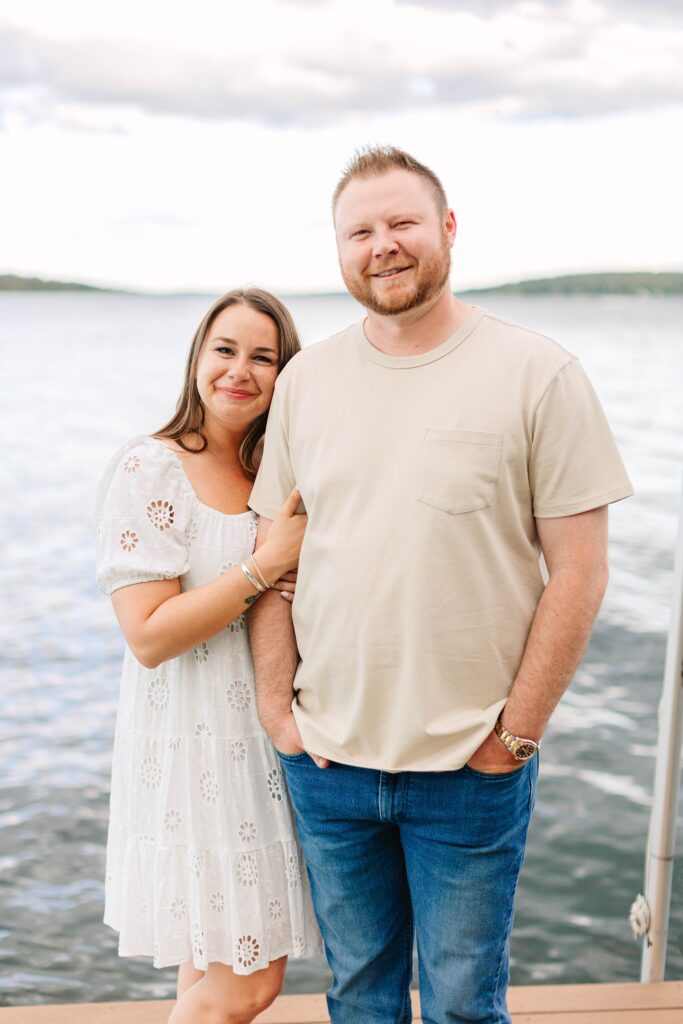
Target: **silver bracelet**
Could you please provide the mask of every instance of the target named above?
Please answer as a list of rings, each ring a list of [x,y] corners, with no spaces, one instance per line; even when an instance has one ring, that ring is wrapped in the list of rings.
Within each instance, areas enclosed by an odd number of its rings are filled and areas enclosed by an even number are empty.
[[[267,589],[271,589],[271,585],[267,582],[255,559],[253,553],[250,557],[253,567],[257,576],[266,588]]]
[[[253,576],[245,562],[241,562],[241,568],[248,581],[253,588],[260,593],[265,592],[266,588]]]

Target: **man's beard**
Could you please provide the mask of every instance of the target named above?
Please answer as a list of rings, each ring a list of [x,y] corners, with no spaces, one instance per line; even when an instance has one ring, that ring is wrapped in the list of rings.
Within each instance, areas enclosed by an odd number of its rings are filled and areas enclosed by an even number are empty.
[[[385,296],[375,292],[373,285],[373,278],[361,276],[347,276],[342,269],[342,276],[349,292],[363,307],[381,315],[396,315],[418,307],[427,302],[439,294],[449,279],[451,258],[451,253],[447,238],[444,233],[441,249],[435,254],[419,263],[416,283],[409,290],[401,289],[392,294],[389,290]]]

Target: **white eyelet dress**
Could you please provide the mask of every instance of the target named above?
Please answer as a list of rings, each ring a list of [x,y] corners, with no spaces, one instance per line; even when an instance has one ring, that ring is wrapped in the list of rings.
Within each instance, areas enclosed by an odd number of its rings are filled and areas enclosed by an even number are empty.
[[[257,718],[252,663],[244,617],[240,617],[216,636],[153,670],[144,668],[126,648],[114,746],[104,922],[119,932],[119,953],[123,956],[151,955],[157,968],[191,961],[201,970],[211,962],[229,963],[237,974],[250,974],[282,956],[307,957],[322,952],[306,875],[279,762]],[[155,438],[141,438],[127,444],[111,461],[99,486],[97,514],[97,581],[104,593],[146,581],[180,578],[182,590],[192,589],[237,565],[252,551],[256,530],[255,514],[226,515],[199,503],[177,455]]]

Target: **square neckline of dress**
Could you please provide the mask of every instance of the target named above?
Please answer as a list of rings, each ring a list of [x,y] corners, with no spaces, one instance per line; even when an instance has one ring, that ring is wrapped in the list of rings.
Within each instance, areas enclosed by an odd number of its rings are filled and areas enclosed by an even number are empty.
[[[257,516],[253,510],[249,509],[241,513],[226,513],[207,504],[200,499],[187,473],[180,457],[178,453],[159,438],[149,435],[145,440],[155,443],[171,455],[174,462],[178,467],[181,473],[184,485],[194,501],[199,507],[212,514],[227,519],[233,520]]]

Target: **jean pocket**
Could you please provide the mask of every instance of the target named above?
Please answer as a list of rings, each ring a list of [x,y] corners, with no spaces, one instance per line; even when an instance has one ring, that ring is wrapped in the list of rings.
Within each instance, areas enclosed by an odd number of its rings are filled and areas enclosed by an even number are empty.
[[[488,508],[493,504],[500,468],[504,436],[498,433],[463,430],[445,430],[426,428],[422,441],[420,473],[417,499],[422,503],[453,515],[459,515]]]
[[[528,766],[528,762],[524,762],[518,767],[506,772],[496,773],[483,772],[473,768],[466,764],[464,765],[462,770],[471,775],[477,778],[493,782],[498,781],[504,781],[512,779],[520,775],[524,774],[524,769]]]
[[[276,753],[281,760],[287,763],[292,763],[303,760],[309,756],[305,750],[297,754],[286,754],[280,751],[275,748]]]

